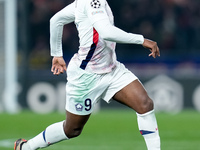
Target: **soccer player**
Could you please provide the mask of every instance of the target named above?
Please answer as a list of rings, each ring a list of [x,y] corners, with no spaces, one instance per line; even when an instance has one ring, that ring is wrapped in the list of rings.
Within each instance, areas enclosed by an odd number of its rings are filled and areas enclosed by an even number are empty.
[[[146,144],[148,150],[160,150],[160,139],[152,101],[147,94],[142,84],[136,76],[131,72],[121,63],[116,58],[115,47],[116,43],[139,44],[150,50],[149,56],[151,56],[155,58],[160,55],[159,49],[156,42],[149,40],[138,34],[128,33],[114,26],[113,15],[111,10],[106,0],[75,0],[73,3],[67,6],[52,17],[50,21],[50,34],[51,56],[53,56],[51,72],[52,71],[55,76],[67,70],[66,101],[66,120],[50,125],[46,129],[36,136],[29,140],[20,139],[15,142],[15,150],[34,150],[45,147],[63,140],[67,140],[79,136],[84,126],[93,110],[95,103],[102,99],[109,103],[111,100],[115,100],[135,110],[137,115],[138,127],[145,140]],[[70,61],[67,68],[63,58],[62,47],[62,38],[63,26],[74,21],[78,31],[80,42],[78,53],[75,54]]]

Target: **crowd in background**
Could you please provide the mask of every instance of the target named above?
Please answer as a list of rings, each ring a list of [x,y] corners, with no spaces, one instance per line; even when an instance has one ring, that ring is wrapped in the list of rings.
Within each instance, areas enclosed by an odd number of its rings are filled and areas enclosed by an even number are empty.
[[[176,56],[183,58],[188,57],[198,61],[197,56],[200,56],[200,0],[107,0],[112,10],[115,17],[115,25],[120,28],[128,32],[143,34],[147,38],[157,41],[161,51],[166,59]],[[49,55],[49,20],[55,13],[73,1],[74,0],[31,0],[28,7],[29,37],[30,59],[30,63],[34,64],[41,63],[40,60],[48,63],[50,62]],[[74,24],[69,24],[64,28],[63,41],[64,58],[69,59],[78,49],[78,41],[77,32]],[[148,54],[141,46],[135,45],[119,44],[117,47],[118,58],[124,60],[129,60],[134,62],[138,58],[144,57]]]
[[[198,38],[200,30],[200,1],[194,0],[127,0],[121,5],[120,10],[119,26],[123,27],[123,28],[136,33],[140,33],[152,39],[155,39],[159,44],[161,49],[170,50],[181,50],[181,51],[185,49],[190,50],[195,50],[200,48],[200,38]]]

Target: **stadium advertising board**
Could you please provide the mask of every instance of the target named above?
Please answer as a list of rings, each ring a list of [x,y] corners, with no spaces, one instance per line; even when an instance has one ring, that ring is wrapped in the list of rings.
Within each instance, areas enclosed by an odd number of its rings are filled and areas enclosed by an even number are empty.
[[[141,79],[141,80],[145,87],[149,95],[154,101],[156,111],[163,112],[170,112],[177,113],[182,111],[183,109],[190,108],[200,111],[200,84],[199,79],[193,79],[188,80],[172,78],[165,75],[159,75],[152,78]],[[56,81],[54,75],[48,78],[44,78],[39,81],[35,79],[27,81],[25,86],[19,83],[17,87],[18,98],[19,108],[23,109],[27,108],[34,112],[39,113],[50,113],[56,111],[60,112],[64,112],[65,104],[65,78],[56,78]],[[4,112],[9,105],[5,102],[2,97],[0,112]],[[104,108],[105,107],[113,107],[112,104],[105,104],[100,102],[98,107]]]

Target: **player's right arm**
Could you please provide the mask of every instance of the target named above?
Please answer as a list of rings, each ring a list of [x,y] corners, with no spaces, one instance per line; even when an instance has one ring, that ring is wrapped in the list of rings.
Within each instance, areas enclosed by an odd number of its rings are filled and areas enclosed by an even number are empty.
[[[52,63],[51,71],[52,71],[54,75],[58,75],[63,72],[66,71],[66,64],[62,56],[63,56],[62,45],[62,40],[63,28],[65,24],[70,24],[68,23],[74,22],[75,18],[74,11],[75,13],[75,2],[72,3],[64,8],[60,11],[55,14],[50,20],[50,46],[51,56],[53,56]]]
[[[64,72],[65,70],[66,72],[67,67],[66,69],[66,64],[63,58],[64,57],[53,57],[52,62],[51,72],[55,75],[59,75],[59,74]]]
[[[50,20],[50,42],[51,56],[54,56],[59,57],[63,56],[62,46],[62,42],[63,28],[65,24],[70,24],[68,23],[74,22],[75,18],[75,1],[64,8],[60,11],[55,14]]]

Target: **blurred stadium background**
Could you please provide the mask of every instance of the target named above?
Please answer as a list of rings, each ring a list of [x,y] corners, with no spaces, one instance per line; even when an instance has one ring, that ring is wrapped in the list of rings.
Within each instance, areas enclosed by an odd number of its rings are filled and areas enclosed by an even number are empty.
[[[128,32],[141,33],[147,38],[157,41],[161,52],[161,57],[156,59],[148,58],[149,51],[138,45],[133,45],[117,44],[117,50],[118,60],[122,62],[139,77],[146,87],[150,95],[155,101],[156,108],[160,111],[173,111],[178,112],[186,108],[191,108],[200,111],[200,81],[200,58],[200,8],[200,1],[193,0],[116,0],[108,0],[115,17],[115,25]],[[40,113],[46,113],[56,111],[62,111],[65,97],[65,92],[64,88],[66,75],[62,75],[58,77],[53,76],[50,71],[51,63],[51,58],[49,54],[49,19],[58,11],[74,0],[33,0],[29,1],[23,0],[9,0],[11,1],[0,0],[1,14],[0,28],[1,36],[0,40],[1,64],[0,105],[1,103],[0,111],[17,112],[19,108],[27,108]],[[63,43],[64,56],[67,62],[78,49],[78,39],[76,30],[74,24],[70,24],[65,27],[63,37]],[[14,105],[11,110],[7,104],[7,97],[12,95],[17,98],[17,103],[12,102]],[[112,107],[105,105],[102,101],[102,107]],[[16,46],[11,47],[15,42]],[[14,83],[15,79],[17,83]]]
[[[115,25],[125,31],[143,34],[147,38],[157,41],[161,52],[161,57],[154,59],[148,57],[149,51],[138,45],[129,45],[117,44],[117,50],[118,60],[122,62],[139,77],[147,90],[150,96],[155,101],[155,107],[158,113],[161,125],[167,124],[167,119],[171,118],[171,113],[175,114],[176,118],[171,123],[175,125],[169,129],[182,135],[185,131],[194,128],[193,132],[187,135],[189,137],[178,141],[181,143],[189,144],[185,141],[200,139],[192,133],[200,133],[193,125],[200,125],[197,121],[200,109],[200,18],[200,0],[107,0],[113,11],[115,18]],[[59,112],[62,118],[64,113],[66,75],[57,76],[53,76],[50,71],[51,65],[51,58],[49,52],[49,20],[55,13],[74,0],[0,0],[0,115],[2,122],[6,118],[14,119],[6,113],[14,114],[18,113],[23,114],[33,112],[46,115]],[[63,41],[64,58],[67,62],[78,49],[78,41],[77,32],[74,24],[69,24],[64,28]],[[109,105],[101,101],[97,108],[99,110],[112,109],[121,109],[126,110],[127,108],[114,102]],[[171,140],[171,149],[191,150],[190,148],[198,150],[200,146],[197,142],[189,147],[183,146],[179,148],[175,147],[176,141]],[[184,128],[182,132],[177,131],[181,125],[190,120],[191,116],[195,116],[192,124],[187,124],[188,129]],[[162,135],[166,140],[173,136],[173,132],[168,133]],[[181,124],[176,121],[179,116]],[[185,122],[181,121],[186,115]],[[0,131],[3,134],[3,125]],[[12,138],[9,135],[5,138]],[[21,129],[16,127],[17,131]],[[16,138],[14,133],[12,137]],[[170,145],[168,142],[164,145]],[[180,135],[177,139],[181,139]],[[0,137],[1,140],[5,137]],[[165,116],[167,118],[161,119]]]

